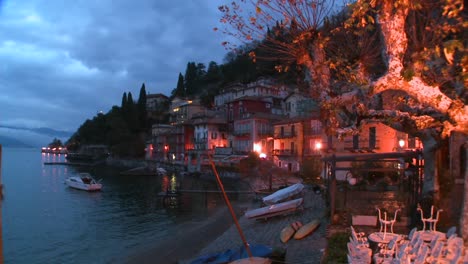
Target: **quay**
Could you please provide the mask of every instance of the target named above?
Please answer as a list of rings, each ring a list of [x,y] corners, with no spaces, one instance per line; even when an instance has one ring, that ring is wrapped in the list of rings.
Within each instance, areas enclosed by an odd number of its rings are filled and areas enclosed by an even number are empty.
[[[60,165],[77,166],[94,166],[99,164],[101,163],[97,163],[81,162],[45,162],[42,164],[47,165]]]

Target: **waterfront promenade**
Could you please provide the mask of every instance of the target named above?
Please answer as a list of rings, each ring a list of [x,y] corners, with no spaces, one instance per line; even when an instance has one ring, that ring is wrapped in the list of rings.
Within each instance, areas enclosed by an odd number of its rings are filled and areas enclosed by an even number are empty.
[[[303,210],[287,216],[277,216],[266,220],[256,220],[248,219],[242,215],[238,220],[246,238],[250,244],[262,244],[270,246],[274,248],[281,248],[286,250],[286,263],[319,263],[324,253],[327,244],[326,235],[326,227],[328,224],[328,218],[324,217],[326,209],[325,202],[320,194],[316,194],[311,190],[306,188],[304,195],[304,201]],[[222,252],[228,249],[237,249],[242,246],[242,241],[235,225],[231,225],[227,230],[202,249],[192,257],[187,259],[179,260],[178,264],[188,264],[198,256],[213,253]],[[300,221],[304,224],[316,218],[321,219],[321,223],[319,227],[315,232],[301,240],[297,240],[291,239],[288,243],[284,244],[279,240],[280,231],[286,226],[295,221]],[[244,210],[257,208],[260,206],[260,202],[252,202]],[[205,239],[200,235],[199,240]]]

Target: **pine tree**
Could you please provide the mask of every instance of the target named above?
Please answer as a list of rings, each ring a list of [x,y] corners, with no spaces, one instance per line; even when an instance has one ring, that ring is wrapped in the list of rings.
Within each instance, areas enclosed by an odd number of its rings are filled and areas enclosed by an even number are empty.
[[[127,121],[128,126],[132,132],[138,130],[139,124],[138,120],[137,107],[133,99],[131,92],[129,92],[127,96],[127,111],[124,112],[126,123]]]
[[[179,72],[178,83],[177,81],[177,86],[172,92],[171,96],[172,98],[177,97],[185,97],[186,95],[185,87],[184,82],[184,78],[182,74],[180,73]]]
[[[141,87],[137,105],[138,113],[140,128],[144,131],[148,130],[147,129],[147,118],[146,101],[147,101],[146,97],[146,93],[145,84],[143,83]]]
[[[189,97],[193,96],[196,92],[197,71],[197,67],[195,63],[196,62],[188,62],[185,74],[185,79],[184,77],[185,82],[186,96]]]
[[[127,101],[128,101],[126,92],[124,92],[121,103],[121,108],[124,113],[126,110],[127,105]]]

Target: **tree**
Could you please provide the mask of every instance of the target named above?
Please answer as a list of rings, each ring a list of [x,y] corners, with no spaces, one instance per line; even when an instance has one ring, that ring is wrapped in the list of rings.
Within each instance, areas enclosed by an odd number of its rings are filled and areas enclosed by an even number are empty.
[[[183,74],[179,73],[178,80],[176,88],[172,90],[171,96],[172,98],[176,97],[180,97],[184,98],[186,95],[184,80]]]
[[[453,131],[468,133],[467,85],[468,59],[466,49],[466,14],[461,0],[439,1],[411,1],[407,0],[391,1],[358,1],[342,11],[348,18],[332,29],[334,34],[327,34],[323,30],[328,23],[333,1],[322,0],[316,1],[299,0],[293,1],[271,0],[250,1],[240,3],[254,4],[254,12],[246,12],[237,1],[219,8],[223,15],[221,21],[227,25],[223,32],[246,42],[263,40],[260,45],[276,54],[273,59],[282,63],[277,69],[286,69],[293,61],[304,68],[310,81],[309,93],[320,100],[323,117],[327,122],[328,132],[340,136],[357,133],[364,120],[377,120],[398,130],[420,138],[424,145],[425,170],[424,193],[437,193],[438,189],[435,170],[435,152],[441,139],[447,136]],[[349,29],[355,29],[341,36],[349,37],[355,34],[354,38],[362,48],[357,55],[340,58],[338,54],[333,55],[332,38]],[[370,60],[364,56],[370,47],[364,45],[370,39],[376,42],[383,65],[381,72],[368,71],[370,62],[376,63],[377,56]],[[338,75],[347,76],[346,82],[340,81]],[[251,53],[253,59],[262,59]],[[272,33],[269,28],[277,28]]]
[[[131,92],[129,92],[127,96],[127,105],[125,113],[124,111],[124,116],[130,130],[133,132],[137,131],[139,127],[139,123],[138,116],[137,107],[134,100]]]
[[[197,67],[195,63],[196,62],[188,62],[184,78],[184,84],[185,88],[186,96],[190,97],[196,94],[197,88],[197,73],[198,75]]]
[[[121,104],[121,108],[124,112],[124,109],[126,109],[127,105],[127,95],[125,91],[122,97]]]
[[[146,97],[146,93],[145,84],[143,83],[140,89],[140,91],[137,106],[138,109],[139,123],[142,130],[145,131],[148,129],[147,120],[147,116],[146,101],[147,101]]]

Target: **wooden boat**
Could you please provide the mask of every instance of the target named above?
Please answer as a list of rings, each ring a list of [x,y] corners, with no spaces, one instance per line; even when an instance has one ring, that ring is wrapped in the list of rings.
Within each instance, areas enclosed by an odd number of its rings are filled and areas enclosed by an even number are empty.
[[[294,235],[294,239],[301,239],[307,236],[317,229],[320,224],[320,220],[318,219],[316,219],[302,226]]]
[[[78,176],[72,176],[65,180],[65,182],[69,187],[81,190],[90,191],[97,191],[101,190],[102,186],[103,185],[99,183],[94,180],[89,173],[80,173],[80,175]]]
[[[279,190],[267,196],[262,199],[264,204],[271,205],[283,201],[296,195],[300,193],[304,189],[304,185],[300,183],[297,183],[287,187]]]
[[[300,198],[296,199],[280,203],[279,203],[264,207],[247,211],[245,214],[246,217],[252,219],[261,219],[261,218],[265,219],[269,218],[273,216],[286,214],[291,213],[295,211],[301,206],[303,202],[303,198]]]

